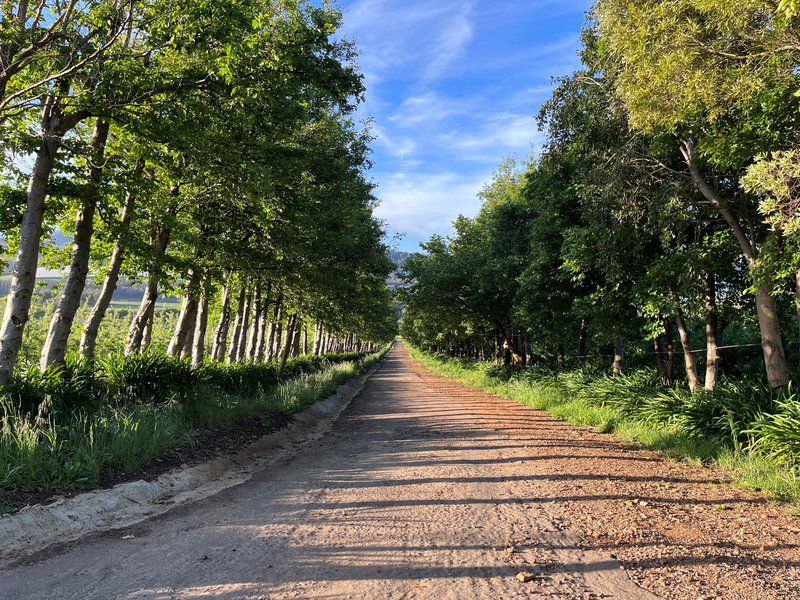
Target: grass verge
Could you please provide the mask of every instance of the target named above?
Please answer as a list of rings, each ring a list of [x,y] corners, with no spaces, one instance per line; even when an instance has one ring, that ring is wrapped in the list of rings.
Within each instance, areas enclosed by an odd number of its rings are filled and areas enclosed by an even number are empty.
[[[608,396],[608,390],[601,390],[608,378],[583,381],[580,386],[560,381],[557,376],[501,376],[492,364],[468,362],[430,354],[412,347],[410,356],[428,370],[465,384],[546,412],[557,419],[581,426],[589,426],[603,433],[614,433],[625,441],[640,447],[659,452],[673,459],[716,465],[726,473],[734,484],[764,492],[772,499],[790,504],[794,514],[800,513],[800,480],[797,473],[796,457],[783,452],[765,452],[760,424],[776,420],[776,415],[760,414],[750,417],[754,427],[745,431],[740,428],[731,435],[703,434],[677,411],[669,413],[669,398],[675,403],[676,393],[663,394],[658,416],[653,417],[652,403],[629,390],[620,393],[629,395],[628,403],[614,403]],[[723,412],[716,420],[722,422],[731,417]],[[630,409],[631,405],[639,407],[639,411]],[[701,413],[698,420],[708,413]]]
[[[15,412],[7,407],[0,425],[0,512],[9,510],[11,505],[2,499],[2,491],[78,491],[96,488],[108,475],[132,472],[152,463],[173,448],[192,444],[200,431],[221,430],[247,419],[286,421],[285,416],[297,414],[316,402],[334,393],[339,385],[362,373],[381,360],[388,348],[347,362],[321,363],[319,371],[303,374],[279,384],[272,384],[252,392],[237,394],[206,386],[198,386],[189,394],[181,394],[158,404],[124,404],[102,407],[96,410],[53,414],[45,418],[21,411]]]

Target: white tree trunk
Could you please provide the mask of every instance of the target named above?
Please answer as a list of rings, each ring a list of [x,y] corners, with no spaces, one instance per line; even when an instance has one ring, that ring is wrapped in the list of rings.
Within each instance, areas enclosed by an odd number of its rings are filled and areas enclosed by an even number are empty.
[[[214,340],[212,348],[211,360],[217,362],[221,361],[224,356],[224,352],[227,341],[230,323],[230,286],[227,282],[223,289],[220,317],[219,322],[215,331]]]
[[[119,281],[120,272],[123,261],[124,253],[122,237],[124,231],[129,227],[133,214],[135,199],[133,193],[128,193],[125,198],[120,223],[120,233],[116,238],[109,262],[108,270],[103,282],[101,291],[85,324],[80,343],[80,352],[83,359],[92,360],[95,356],[95,350],[100,327],[110,305]]]
[[[198,305],[196,321],[196,326],[194,331],[191,356],[192,362],[192,366],[197,369],[202,363],[205,356],[205,341],[208,319],[208,298],[204,293]]]
[[[174,331],[167,350],[167,355],[171,357],[179,356],[185,348],[187,338],[194,329],[194,318],[197,313],[197,299],[196,294],[199,281],[199,274],[197,269],[192,268],[186,286],[181,309]]]
[[[110,127],[108,120],[97,119],[92,136],[89,173],[82,206],[77,216],[71,261],[67,278],[57,305],[52,317],[40,358],[40,369],[44,370],[51,366],[64,364],[68,342],[75,316],[78,310],[88,274],[92,238],[94,230],[94,219],[103,172],[105,149]]]
[[[227,354],[229,363],[236,362],[240,338],[244,334],[242,333],[244,318],[245,306],[247,298],[247,291],[246,282],[243,281],[237,304],[236,320],[235,321],[233,335],[231,339]]]
[[[61,137],[66,131],[58,126],[58,119],[54,113],[54,100],[48,100],[43,115],[43,137],[36,155],[27,190],[26,205],[21,224],[19,246],[14,261],[10,291],[7,297],[5,311],[0,332],[0,386],[7,384],[15,366],[22,344],[24,329],[29,318],[30,308],[35,284],[42,233],[42,227],[48,187],[56,156],[61,144]]]

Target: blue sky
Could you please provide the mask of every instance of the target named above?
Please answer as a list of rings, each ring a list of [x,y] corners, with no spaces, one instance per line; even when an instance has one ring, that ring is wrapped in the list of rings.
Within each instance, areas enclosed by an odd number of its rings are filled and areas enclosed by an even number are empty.
[[[406,237],[396,245],[402,250],[413,251],[433,233],[449,234],[452,220],[460,214],[473,216],[481,205],[476,195],[498,165],[509,154],[524,161],[542,141],[533,117],[551,92],[551,77],[567,74],[578,66],[579,32],[589,0],[342,0],[345,36],[356,41],[360,50],[359,64],[366,78],[367,98],[359,116],[373,118],[374,148],[372,177],[378,185],[377,195],[382,202],[376,213],[387,222],[390,234],[401,233]]]

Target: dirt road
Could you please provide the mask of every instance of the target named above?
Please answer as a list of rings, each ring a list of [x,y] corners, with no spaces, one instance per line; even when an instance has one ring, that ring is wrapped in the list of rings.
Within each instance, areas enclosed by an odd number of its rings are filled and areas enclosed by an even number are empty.
[[[653,454],[625,448],[611,437],[568,426],[539,413],[420,372],[398,346],[329,433],[294,456],[240,486],[125,531],[83,541],[0,573],[0,598],[361,598],[588,598],[603,597],[644,599],[656,596],[688,598],[740,598],[799,597],[800,523],[780,508],[719,483],[713,471],[665,462]]]

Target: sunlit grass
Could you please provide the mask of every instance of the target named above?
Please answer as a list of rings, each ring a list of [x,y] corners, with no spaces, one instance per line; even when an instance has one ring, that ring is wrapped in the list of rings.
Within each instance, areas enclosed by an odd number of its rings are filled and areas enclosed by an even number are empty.
[[[386,354],[385,350],[354,360],[332,364],[320,361],[320,371],[304,373],[288,381],[259,388],[257,392],[240,394],[228,393],[205,386],[196,387],[191,394],[176,394],[157,403],[122,404],[46,417],[17,409],[5,402],[0,428],[0,489],[84,490],[96,487],[105,475],[128,472],[148,465],[171,449],[191,442],[197,431],[222,429],[242,420],[252,418],[268,419],[271,413],[297,414],[315,402],[334,393],[338,386],[372,366]]]

